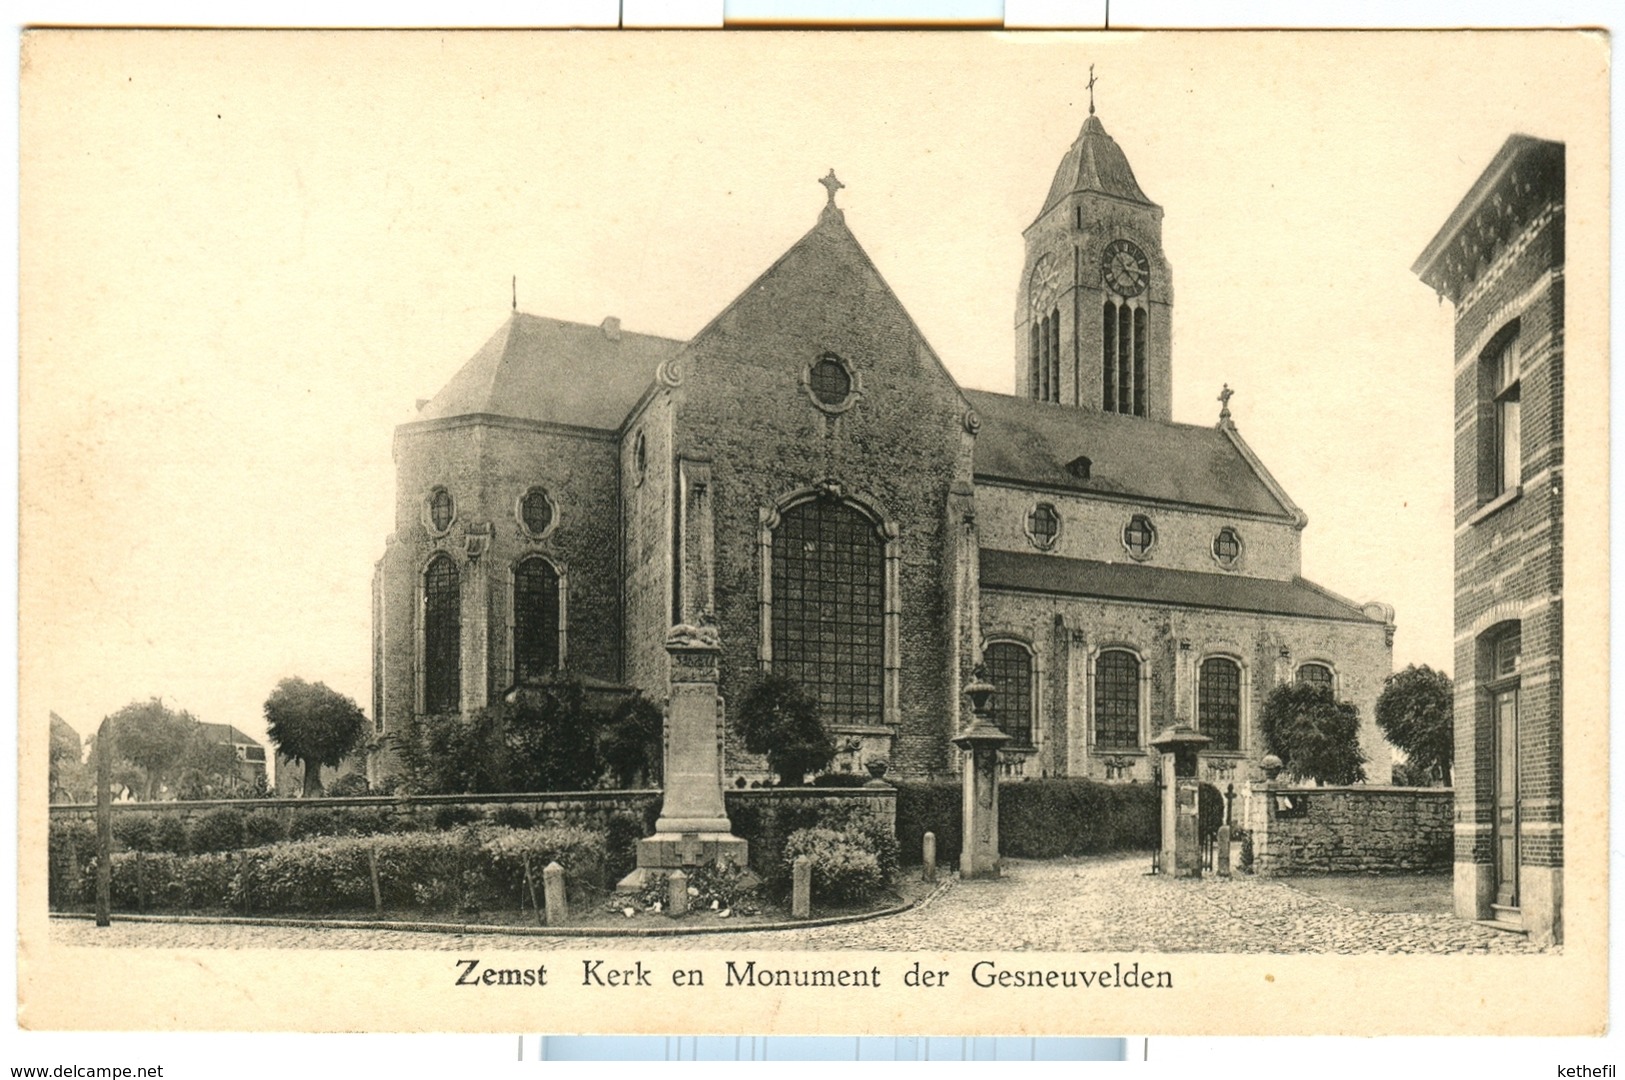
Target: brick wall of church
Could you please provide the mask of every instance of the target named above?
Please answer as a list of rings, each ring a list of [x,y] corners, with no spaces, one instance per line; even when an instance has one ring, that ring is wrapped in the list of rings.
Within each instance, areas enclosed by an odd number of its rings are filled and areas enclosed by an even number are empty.
[[[1126,769],[1118,779],[1151,780],[1152,761],[1148,741],[1158,730],[1177,722],[1194,723],[1194,685],[1199,664],[1209,655],[1225,655],[1241,661],[1243,670],[1242,753],[1228,757],[1236,763],[1238,784],[1264,753],[1258,725],[1268,693],[1277,683],[1294,678],[1298,664],[1317,661],[1333,668],[1337,698],[1357,705],[1368,782],[1387,783],[1391,775],[1391,751],[1375,724],[1373,705],[1393,664],[1383,625],[1159,606],[986,590],[980,595],[984,637],[1022,641],[1032,646],[1040,671],[1038,752],[1025,775],[1072,775],[1108,779],[1108,764]],[[1141,711],[1141,747],[1132,751],[1092,748],[1091,655],[1109,646],[1126,647],[1140,655],[1148,708]],[[1210,762],[1225,762],[1225,754],[1208,754]]]
[[[944,601],[944,567],[950,563],[943,514],[951,482],[969,474],[962,448],[965,402],[910,320],[842,226],[825,222],[694,341],[681,366],[682,385],[675,391],[677,453],[711,459],[715,546],[715,603],[722,640],[721,693],[732,709],[758,677],[761,642],[761,515],[791,494],[829,478],[897,526],[900,556],[898,730],[890,752],[895,773],[911,777],[947,769],[952,664],[949,655],[952,615]],[[862,397],[848,410],[834,416],[816,407],[800,379],[825,350],[844,358],[861,379]],[[730,774],[751,772],[757,764],[730,740],[727,768]]]
[[[671,591],[673,471],[672,410],[670,392],[663,389],[655,393],[626,423],[620,446],[621,489],[623,493],[623,601],[625,612],[625,680],[658,702],[667,696],[667,656],[663,644],[673,620]],[[643,448],[641,470],[637,454],[640,434]]]

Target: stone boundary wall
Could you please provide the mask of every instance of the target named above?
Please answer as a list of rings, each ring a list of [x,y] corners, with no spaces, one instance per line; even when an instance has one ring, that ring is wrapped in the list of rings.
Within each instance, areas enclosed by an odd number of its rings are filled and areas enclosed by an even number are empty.
[[[459,809],[486,820],[502,808],[516,808],[533,814],[538,823],[602,827],[611,815],[624,812],[640,817],[658,807],[662,793],[655,790],[464,795],[372,796],[304,799],[290,798],[113,803],[112,809],[115,819],[121,815],[178,815],[185,824],[217,808],[235,808],[247,813],[270,811],[283,817],[285,826],[296,815],[323,811],[340,814],[363,812],[370,818],[380,814],[387,818],[415,818],[419,826],[435,823],[436,816],[448,809]],[[71,821],[95,822],[95,804],[60,804],[49,807],[52,823]]]
[[[1266,784],[1253,786],[1247,804],[1246,824],[1252,834],[1255,872],[1265,877],[1328,873],[1371,873],[1451,869],[1452,862],[1454,791],[1448,788],[1410,788],[1385,786],[1309,787]]]

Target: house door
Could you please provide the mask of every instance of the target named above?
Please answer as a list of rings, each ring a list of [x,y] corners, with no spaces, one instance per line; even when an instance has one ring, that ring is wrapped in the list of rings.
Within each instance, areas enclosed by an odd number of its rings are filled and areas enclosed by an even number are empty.
[[[1494,842],[1496,883],[1496,907],[1510,914],[1518,908],[1519,833],[1518,790],[1518,690],[1514,688],[1493,694],[1493,710],[1495,726]]]

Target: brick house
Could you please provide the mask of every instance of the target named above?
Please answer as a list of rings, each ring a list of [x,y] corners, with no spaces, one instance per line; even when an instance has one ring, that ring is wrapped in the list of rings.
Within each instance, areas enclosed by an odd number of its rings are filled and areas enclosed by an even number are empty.
[[[1461,917],[1511,922],[1542,943],[1562,940],[1562,527],[1565,148],[1563,144],[1516,134],[1510,137],[1416,262],[1412,270],[1455,307],[1455,908]]]
[[[829,200],[813,228],[687,342],[516,312],[396,437],[397,519],[374,577],[374,718],[381,737],[424,714],[476,709],[516,682],[559,668],[665,695],[667,628],[713,614],[722,640],[721,695],[732,703],[766,670],[788,673],[817,694],[848,771],[882,755],[901,776],[949,775],[958,765],[949,741],[967,720],[960,690],[980,660],[996,685],[997,721],[1014,739],[1004,758],[1006,774],[1150,781],[1149,737],[1172,722],[1190,722],[1214,738],[1214,777],[1241,780],[1263,752],[1257,723],[1267,691],[1282,680],[1318,680],[1360,707],[1370,780],[1386,783],[1390,759],[1371,714],[1391,661],[1393,609],[1352,603],[1300,577],[1300,541],[1307,519],[1248,447],[1224,408],[1213,427],[1171,422],[1171,274],[1161,247],[1161,209],[1143,194],[1123,152],[1092,114],[1065,155],[1027,237],[1027,263],[1016,286],[1014,395],[960,388],[846,225],[828,176]],[[725,766],[729,782],[766,775],[761,762],[730,745]]]

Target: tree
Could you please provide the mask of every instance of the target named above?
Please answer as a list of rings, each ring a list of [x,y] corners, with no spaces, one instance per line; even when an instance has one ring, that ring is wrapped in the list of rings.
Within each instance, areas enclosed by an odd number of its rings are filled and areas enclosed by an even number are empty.
[[[1375,706],[1375,720],[1389,742],[1406,754],[1412,768],[1436,772],[1449,785],[1453,760],[1453,684],[1449,676],[1424,665],[1413,664],[1387,678]]]
[[[139,769],[141,798],[150,801],[160,788],[176,778],[190,738],[198,722],[189,712],[169,710],[157,696],[145,702],[134,702],[117,711],[109,718],[114,747],[118,758]]]
[[[217,734],[218,728],[212,730],[199,724],[191,732],[176,769],[175,791],[178,799],[185,800],[240,797],[251,794],[249,783],[242,778],[240,764],[235,748],[230,741]]]
[[[421,718],[413,735],[416,744],[409,757],[413,765],[413,786],[429,793],[472,793],[566,791],[596,788],[603,766],[597,739],[602,717],[589,709],[581,681],[561,673],[522,687],[512,699],[465,714],[446,714]]]
[[[782,785],[800,785],[807,773],[822,770],[833,760],[837,748],[820,720],[818,702],[795,681],[780,675],[769,674],[762,678],[744,697],[738,711],[737,729],[749,753],[763,754]]]
[[[49,775],[49,797],[51,802],[80,802],[89,800],[94,790],[94,781],[87,776],[82,761],[83,747],[79,736],[69,724],[53,712],[50,716]]]
[[[641,783],[659,784],[662,771],[662,742],[664,718],[660,708],[641,694],[634,694],[621,701],[610,714],[601,744],[605,764],[618,787],[629,788]]]
[[[264,705],[268,736],[285,757],[301,761],[304,767],[303,797],[319,797],[322,793],[320,769],[323,765],[336,766],[361,743],[366,727],[365,715],[354,700],[331,689],[322,683],[309,683],[300,678],[290,677],[280,681]]]
[[[1290,683],[1276,686],[1266,699],[1261,726],[1267,751],[1278,756],[1293,778],[1335,784],[1357,783],[1365,779],[1363,763],[1366,759],[1359,746],[1359,722],[1357,709],[1352,703],[1335,701],[1329,688],[1308,683]]]

